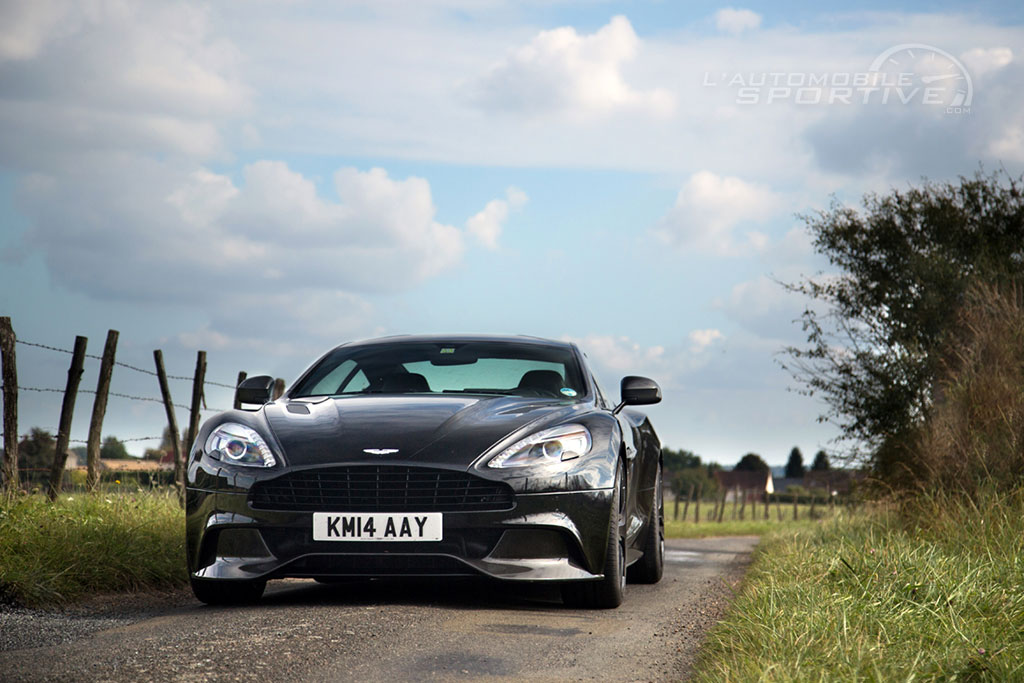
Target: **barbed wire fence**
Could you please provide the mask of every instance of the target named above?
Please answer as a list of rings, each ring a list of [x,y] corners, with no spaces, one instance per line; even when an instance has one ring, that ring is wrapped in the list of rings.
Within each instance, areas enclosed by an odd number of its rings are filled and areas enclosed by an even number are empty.
[[[43,430],[56,436],[58,448],[67,449],[70,444],[87,444],[89,488],[94,488],[98,480],[98,462],[99,440],[108,397],[131,401],[162,404],[167,412],[168,426],[173,444],[175,482],[183,494],[184,457],[196,436],[201,411],[221,411],[225,408],[206,406],[206,387],[217,387],[234,391],[247,374],[241,371],[235,384],[206,380],[206,351],[198,351],[195,376],[166,374],[161,350],[154,351],[155,371],[115,359],[118,331],[109,330],[104,355],[84,353],[87,341],[83,336],[76,339],[75,350],[29,340],[17,339],[9,318],[0,316],[0,346],[3,374],[0,388],[3,398],[3,450],[0,462],[0,488],[16,488],[18,484],[17,443],[33,436],[17,431],[17,393],[21,391],[48,394],[62,394],[63,402],[59,428]],[[64,389],[18,383],[14,349],[18,346],[30,347],[53,353],[72,355],[72,362],[68,374],[68,386]],[[161,397],[110,391],[110,378],[115,367],[159,379]],[[88,439],[71,438],[70,431],[76,394],[94,395],[93,415]],[[78,383],[84,373],[84,359],[100,360],[99,379],[96,390],[78,389]],[[192,382],[192,405],[172,402],[167,380]],[[165,440],[165,434],[157,436],[133,436],[118,439],[122,444]],[[186,433],[179,436],[175,408],[189,411]],[[65,452],[55,454],[52,480],[58,480],[64,469]],[[55,497],[55,484],[51,482],[51,498]],[[235,394],[233,407],[240,407]],[[8,434],[17,435],[14,439],[6,438]]]

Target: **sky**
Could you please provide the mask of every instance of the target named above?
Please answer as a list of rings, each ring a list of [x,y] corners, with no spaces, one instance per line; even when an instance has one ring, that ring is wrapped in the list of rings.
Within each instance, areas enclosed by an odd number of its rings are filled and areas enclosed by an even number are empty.
[[[119,330],[118,361],[151,370],[153,349],[162,348],[170,375],[191,376],[199,348],[208,352],[207,379],[230,386],[240,370],[293,380],[323,352],[343,341],[403,333],[512,333],[575,341],[588,355],[606,392],[615,397],[622,375],[643,374],[660,381],[665,400],[647,410],[664,444],[729,466],[751,450],[778,466],[797,445],[806,456],[833,446],[838,430],[817,418],[825,410],[780,367],[784,347],[805,341],[798,319],[807,304],[780,284],[830,275],[828,261],[814,251],[803,218],[838,202],[857,207],[864,194],[1002,168],[1017,176],[1024,168],[1024,7],[1018,3],[868,2],[853,10],[834,2],[754,3],[455,0],[318,2],[259,0],[236,3],[0,0],[0,315],[10,315],[19,340],[70,350],[79,334],[99,356],[108,329]],[[131,453],[153,446],[166,420],[160,403],[113,396],[103,431],[128,440]],[[19,343],[18,385],[44,389],[63,388],[70,355]],[[20,430],[57,427],[60,394],[24,390],[20,393]],[[152,400],[160,395],[155,377],[118,365],[111,391]],[[81,394],[70,436],[85,439],[93,396]],[[231,389],[209,385],[203,418],[231,404]],[[178,378],[170,383],[175,403],[188,404],[191,384]],[[95,389],[99,362],[89,358],[81,388]]]

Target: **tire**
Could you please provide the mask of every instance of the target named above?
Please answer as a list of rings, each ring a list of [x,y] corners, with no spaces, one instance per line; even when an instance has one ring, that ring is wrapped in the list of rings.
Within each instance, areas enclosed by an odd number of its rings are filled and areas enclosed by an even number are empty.
[[[257,602],[261,598],[266,586],[266,581],[208,580],[190,578],[190,583],[194,596],[200,601],[209,605],[219,605],[223,606],[249,604]]]
[[[631,582],[647,584],[653,584],[659,582],[663,576],[665,547],[664,532],[664,507],[662,483],[662,473],[660,465],[657,474],[653,505],[645,536],[644,553],[640,560],[629,567],[628,577]]]
[[[624,470],[620,460],[616,472],[614,493],[611,508],[606,555],[603,571],[603,578],[596,581],[568,582],[562,585],[563,602],[568,606],[589,609],[605,609],[616,608],[622,603],[625,587],[626,576],[624,539],[622,532],[625,517],[623,509],[626,499]]]

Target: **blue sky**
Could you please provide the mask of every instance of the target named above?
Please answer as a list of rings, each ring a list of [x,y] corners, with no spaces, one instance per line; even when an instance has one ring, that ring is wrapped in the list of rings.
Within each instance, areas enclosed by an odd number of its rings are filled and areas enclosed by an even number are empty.
[[[1024,16],[1013,3],[868,3],[855,10],[822,3],[750,3],[725,7],[708,3],[462,0],[371,2],[132,3],[95,1],[0,3],[0,311],[11,316],[20,339],[67,348],[83,333],[97,355],[108,327],[120,330],[119,360],[149,369],[154,348],[163,348],[171,374],[190,375],[197,348],[209,352],[209,379],[230,384],[239,369],[293,379],[318,353],[342,341],[395,333],[520,333],[579,341],[612,395],[624,374],[648,374],[663,383],[665,401],[649,410],[665,443],[729,465],[751,450],[780,465],[794,444],[810,455],[837,435],[777,363],[782,347],[803,341],[797,318],[804,305],[776,283],[829,274],[826,262],[813,252],[799,215],[927,178],[948,179],[985,167],[1024,170]],[[159,404],[111,398],[105,432],[124,438],[158,435],[164,420]],[[19,345],[19,383],[31,387],[62,387],[69,356]],[[22,392],[20,428],[56,426],[60,408],[56,394]],[[157,397],[153,378],[119,367],[114,392]],[[92,397],[80,396],[72,437],[84,439]],[[209,408],[228,405],[230,391],[208,387]],[[97,363],[90,359],[82,387],[95,386]],[[172,382],[175,401],[185,403],[191,388]]]

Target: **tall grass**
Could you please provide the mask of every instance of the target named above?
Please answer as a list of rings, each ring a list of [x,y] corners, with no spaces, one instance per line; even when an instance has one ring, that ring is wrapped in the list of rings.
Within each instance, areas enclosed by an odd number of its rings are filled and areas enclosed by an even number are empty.
[[[979,490],[994,484],[1005,489],[1017,488],[1024,482],[1024,284],[1012,283],[1001,286],[975,283],[968,290],[955,327],[947,338],[939,364],[939,378],[934,391],[932,408],[923,425],[894,459],[893,467],[884,473],[897,488],[913,491],[951,490],[973,496]]]
[[[140,491],[135,493],[79,494],[62,497],[53,505],[40,495],[19,495],[0,499],[0,600],[25,605],[62,602],[94,592],[132,590],[151,587],[164,588],[187,583],[184,543],[184,515],[173,492]]]
[[[998,494],[988,490],[973,499],[961,496],[931,496],[900,507],[881,505],[851,518],[841,517],[815,529],[779,534],[765,539],[728,618],[714,629],[701,655],[698,681],[960,680],[1024,680],[1024,492]]]

